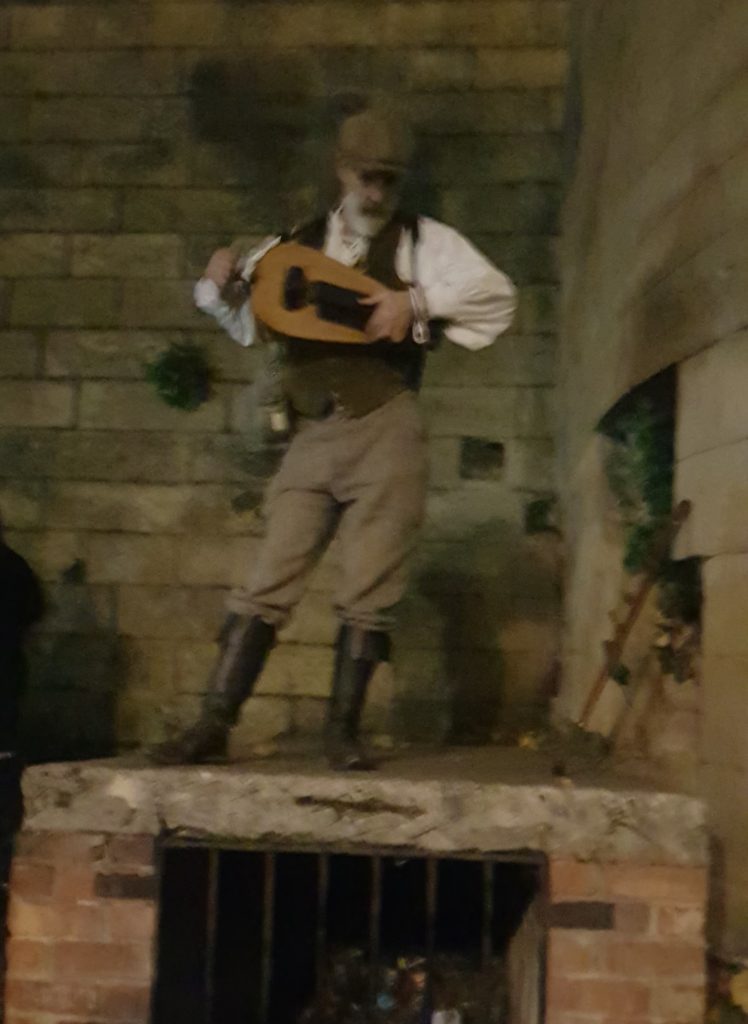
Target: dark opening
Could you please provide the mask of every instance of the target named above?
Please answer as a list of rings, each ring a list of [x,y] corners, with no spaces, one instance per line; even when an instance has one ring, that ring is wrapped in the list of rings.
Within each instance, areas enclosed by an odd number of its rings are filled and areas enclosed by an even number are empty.
[[[459,468],[460,476],[464,479],[495,480],[502,477],[505,458],[505,449],[503,443],[474,437],[462,437],[460,445],[460,463]]]
[[[154,1024],[188,1020],[214,1024],[349,1024],[372,1021],[420,1024],[438,1010],[456,1010],[461,1024],[500,1024],[507,1019],[506,951],[528,907],[540,891],[540,865],[536,862],[222,850],[193,847],[168,848],[164,854]]]

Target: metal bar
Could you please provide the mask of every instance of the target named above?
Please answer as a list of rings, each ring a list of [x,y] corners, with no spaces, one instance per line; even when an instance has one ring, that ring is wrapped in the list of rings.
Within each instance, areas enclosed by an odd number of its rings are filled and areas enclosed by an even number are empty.
[[[326,974],[327,932],[327,910],[329,886],[329,856],[325,853],[321,853],[318,858],[317,924],[316,935],[316,986],[318,995],[322,991]]]
[[[274,852],[266,852],[264,860],[264,878],[261,965],[261,979],[260,1024],[267,1024],[269,1012],[272,977],[275,888],[276,865]]]
[[[378,974],[380,951],[381,912],[382,906],[382,858],[374,855],[371,859],[371,880],[369,922],[369,990],[370,1002],[373,1007],[377,996]]]
[[[204,1007],[204,1016],[205,1024],[212,1024],[215,992],[215,977],[218,910],[218,894],[220,863],[220,850],[211,847],[208,851],[206,898],[206,925],[204,979],[205,1002]]]
[[[483,911],[481,945],[481,966],[484,971],[488,967],[493,951],[493,937],[494,893],[494,863],[488,860],[483,862]]]

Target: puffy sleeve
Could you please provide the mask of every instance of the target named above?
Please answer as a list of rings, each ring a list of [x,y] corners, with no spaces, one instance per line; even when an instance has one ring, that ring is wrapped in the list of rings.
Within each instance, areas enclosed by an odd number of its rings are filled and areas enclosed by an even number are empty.
[[[428,218],[422,218],[419,224],[419,239],[416,251],[418,282],[422,291],[429,319],[445,320],[445,335],[453,342],[471,350],[478,350],[489,345],[511,325],[516,306],[516,290],[507,276],[497,268],[465,238],[453,228]]]

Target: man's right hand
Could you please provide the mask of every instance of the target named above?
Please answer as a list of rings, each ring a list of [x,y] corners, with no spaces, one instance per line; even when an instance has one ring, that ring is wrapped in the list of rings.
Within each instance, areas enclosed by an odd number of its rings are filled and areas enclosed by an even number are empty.
[[[221,291],[237,274],[238,255],[232,248],[219,248],[212,254],[203,274],[203,277],[212,280]]]

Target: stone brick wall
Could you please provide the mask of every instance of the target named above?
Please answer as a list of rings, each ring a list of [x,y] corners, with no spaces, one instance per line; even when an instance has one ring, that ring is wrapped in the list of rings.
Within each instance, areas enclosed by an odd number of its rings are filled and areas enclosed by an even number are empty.
[[[331,194],[327,156],[335,124],[352,96],[372,89],[396,94],[417,127],[421,149],[411,190],[420,207],[464,230],[515,279],[521,290],[520,314],[511,335],[480,356],[445,349],[433,358],[423,401],[432,422],[433,493],[426,537],[400,634],[395,676],[382,672],[372,703],[371,728],[387,732],[392,696],[401,732],[434,738],[456,729],[485,739],[497,722],[525,720],[542,702],[542,681],[554,656],[557,600],[553,557],[545,541],[523,536],[527,501],[552,490],[549,396],[553,379],[556,279],[554,244],[559,190],[566,5],[562,0],[303,2],[76,2],[4,4],[0,19],[0,502],[12,545],[25,554],[47,583],[52,607],[37,641],[27,721],[33,753],[68,757],[156,740],[169,722],[192,716],[210,659],[226,587],[243,580],[256,546],[260,524],[240,508],[247,481],[243,425],[256,358],[223,338],[191,305],[191,286],[213,248],[240,236],[248,242],[312,212]],[[327,688],[334,623],[328,609],[332,564],[326,563],[273,661],[244,726],[246,740],[317,729]],[[185,414],[163,406],[144,380],[143,362],[181,338],[204,343],[222,375],[215,397],[197,412]],[[460,458],[464,437],[503,445],[503,463],[474,478]]]
[[[748,540],[745,523],[746,415],[744,397],[748,360],[745,329],[748,314],[744,241],[748,211],[748,131],[745,120],[748,7],[740,0],[728,0],[718,5],[668,0],[655,4],[588,0],[580,4],[576,38],[576,100],[569,121],[579,133],[576,165],[564,218],[562,328],[559,401],[562,426],[563,489],[569,539],[564,684],[558,710],[575,717],[601,660],[600,642],[611,633],[607,616],[620,594],[620,540],[611,499],[603,480],[601,442],[593,433],[596,422],[627,389],[674,362],[679,368],[676,451],[676,497],[693,501],[693,513],[677,545],[677,555],[704,557],[704,653],[701,694],[703,783],[710,796],[722,867],[714,939],[727,954],[748,953],[748,819],[744,803],[735,797],[746,789],[745,729],[748,719],[745,562]]]

